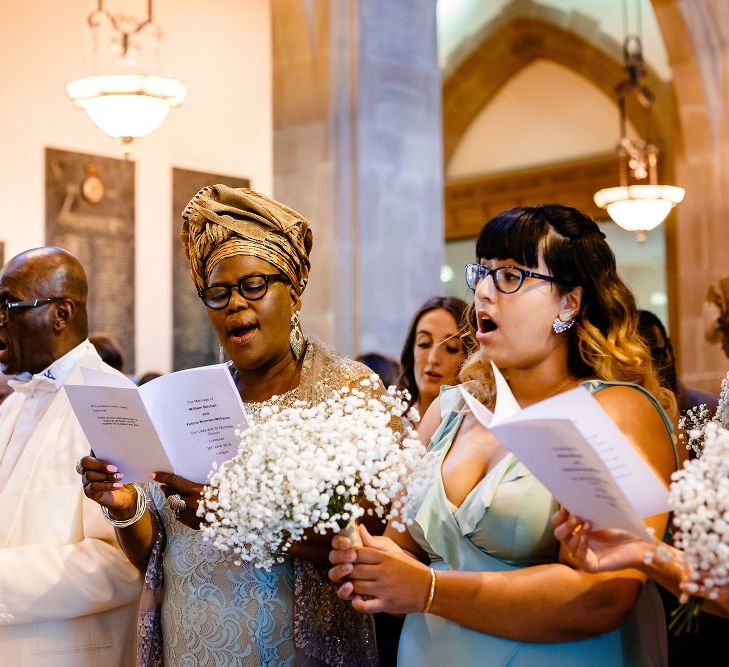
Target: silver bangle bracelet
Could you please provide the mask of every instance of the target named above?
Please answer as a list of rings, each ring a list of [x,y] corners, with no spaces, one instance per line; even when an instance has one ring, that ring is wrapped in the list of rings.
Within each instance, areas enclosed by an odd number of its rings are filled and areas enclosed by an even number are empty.
[[[109,509],[106,506],[101,508],[102,513],[107,522],[116,528],[122,528],[130,526],[140,520],[144,515],[146,511],[146,497],[144,489],[138,484],[134,483],[133,485],[137,494],[136,501],[136,509],[134,515],[130,518],[126,520],[116,520],[111,517],[109,513]]]

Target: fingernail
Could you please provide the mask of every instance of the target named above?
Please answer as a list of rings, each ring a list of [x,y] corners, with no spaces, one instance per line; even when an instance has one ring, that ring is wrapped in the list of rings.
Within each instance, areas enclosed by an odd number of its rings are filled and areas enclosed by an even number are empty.
[[[120,473],[116,473],[115,475],[114,473],[114,479],[121,480],[119,479],[123,479],[124,475]]]
[[[116,466],[112,465],[107,465],[106,468],[108,472],[114,473],[118,471],[118,469]]]
[[[149,473],[149,479],[153,480],[157,478],[156,477],[155,473]]]
[[[123,486],[123,483],[119,482],[114,482],[113,485],[114,488],[119,488]]]

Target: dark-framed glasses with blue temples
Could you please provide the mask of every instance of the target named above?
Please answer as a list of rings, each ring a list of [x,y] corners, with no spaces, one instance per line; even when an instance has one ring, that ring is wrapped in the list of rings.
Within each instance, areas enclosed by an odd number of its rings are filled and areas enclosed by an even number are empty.
[[[10,310],[17,309],[26,309],[39,307],[54,302],[63,301],[67,299],[64,297],[49,297],[51,298],[39,299],[34,299],[18,301],[12,301],[0,299],[0,326],[5,324],[8,320]]]
[[[480,264],[470,263],[465,265],[465,278],[467,286],[471,289],[475,291],[482,281],[491,275],[496,289],[505,294],[510,294],[519,290],[523,284],[525,277],[530,277],[555,283],[558,282],[554,277],[541,274],[514,266],[503,266],[492,269]]]
[[[221,284],[211,285],[198,290],[198,295],[208,308],[215,310],[219,310],[228,306],[233,289],[237,289],[240,296],[248,301],[256,301],[262,299],[267,293],[269,284],[273,282],[289,282],[287,277],[281,274],[250,274],[241,277],[235,284]]]

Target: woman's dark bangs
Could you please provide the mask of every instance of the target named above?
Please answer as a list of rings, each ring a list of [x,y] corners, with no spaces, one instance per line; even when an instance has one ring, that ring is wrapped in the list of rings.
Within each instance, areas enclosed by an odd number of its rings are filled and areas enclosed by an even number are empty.
[[[522,265],[532,268],[536,268],[538,263],[540,244],[546,233],[543,222],[523,211],[512,209],[497,216],[488,222],[484,227],[477,242],[476,251],[477,259],[512,259]]]

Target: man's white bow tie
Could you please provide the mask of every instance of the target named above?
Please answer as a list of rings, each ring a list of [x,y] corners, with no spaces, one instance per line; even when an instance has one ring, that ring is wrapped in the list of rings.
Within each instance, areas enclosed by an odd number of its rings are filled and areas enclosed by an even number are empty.
[[[8,385],[15,391],[21,393],[30,393],[36,390],[51,392],[58,390],[58,385],[55,380],[42,374],[32,375],[29,379],[16,378],[8,381]]]

